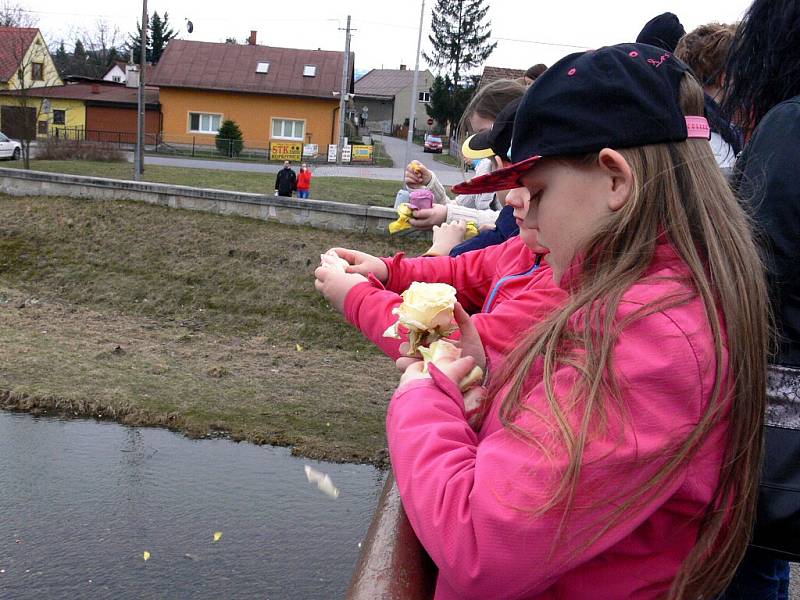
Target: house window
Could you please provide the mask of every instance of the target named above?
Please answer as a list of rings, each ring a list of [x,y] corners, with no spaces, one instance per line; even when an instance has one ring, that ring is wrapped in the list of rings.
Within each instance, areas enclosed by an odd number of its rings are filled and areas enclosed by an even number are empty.
[[[112,81],[118,83],[122,82],[121,81],[121,76],[119,75],[113,75],[112,77]]]
[[[304,140],[304,131],[305,121],[301,120],[296,120],[277,118],[272,118],[272,138],[279,139]]]
[[[430,102],[430,93],[428,92],[419,92],[418,98],[419,102],[428,103]]]
[[[314,77],[316,74],[316,68],[318,68],[314,65],[306,65],[304,66],[303,75],[305,77]]]
[[[270,64],[269,62],[258,62],[257,65],[256,69],[256,73],[261,73],[265,74],[268,73]]]
[[[37,133],[43,135],[47,134],[48,130],[48,121],[45,121],[41,120],[37,122]]]
[[[221,119],[222,115],[218,114],[194,113],[190,113],[190,131],[200,133],[217,133],[220,127]]]
[[[53,125],[65,125],[65,110],[53,109]]]
[[[31,76],[32,80],[37,81],[44,81],[44,64],[42,63],[33,62],[31,65]]]

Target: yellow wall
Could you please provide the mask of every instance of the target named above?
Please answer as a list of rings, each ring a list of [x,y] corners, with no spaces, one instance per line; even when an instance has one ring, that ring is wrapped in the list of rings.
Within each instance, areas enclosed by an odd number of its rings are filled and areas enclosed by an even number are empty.
[[[57,86],[63,85],[63,82],[59,76],[57,70],[48,50],[41,32],[37,32],[37,36],[29,47],[16,72],[9,80],[7,84],[0,84],[3,89],[20,89],[22,86],[18,76],[19,69],[23,67],[24,73],[24,87],[27,89],[34,87]],[[31,77],[32,71],[31,62],[43,63],[43,80],[33,80]]]
[[[194,137],[197,144],[213,144],[215,135],[190,132],[189,112],[221,114],[220,123],[228,118],[235,121],[241,130],[246,148],[268,148],[271,137],[272,118],[284,118],[305,121],[305,143],[319,144],[321,152],[325,152],[327,144],[336,143],[338,135],[338,102],[337,98],[325,99],[208,91],[160,87],[160,102],[162,106],[164,142],[190,145]]]
[[[82,133],[86,126],[86,112],[83,100],[50,98],[51,109],[49,114],[43,113],[41,109],[42,98],[29,97],[23,100],[0,95],[0,106],[17,106],[24,105],[31,108],[35,108],[38,116],[37,121],[48,121],[48,129],[51,135],[55,135],[55,129],[59,130],[59,137],[64,137],[64,128],[68,129],[68,134],[70,138],[74,137],[76,129]],[[53,125],[54,110],[65,110],[65,125]],[[41,134],[36,137],[47,137]],[[0,129],[4,125],[0,123]]]

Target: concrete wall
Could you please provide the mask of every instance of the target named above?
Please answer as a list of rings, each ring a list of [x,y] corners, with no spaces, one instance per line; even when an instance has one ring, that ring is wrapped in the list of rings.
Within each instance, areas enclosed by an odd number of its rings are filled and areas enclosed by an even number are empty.
[[[295,225],[303,225],[326,229],[388,234],[388,224],[397,218],[394,209],[320,200],[289,198],[145,182],[141,182],[0,168],[0,192],[17,196],[55,196],[97,200],[130,200],[171,207],[230,215],[235,215]]]

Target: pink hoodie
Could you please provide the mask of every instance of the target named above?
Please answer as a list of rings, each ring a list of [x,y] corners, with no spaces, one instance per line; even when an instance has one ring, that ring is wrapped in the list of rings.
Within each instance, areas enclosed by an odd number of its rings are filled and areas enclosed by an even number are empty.
[[[618,404],[608,403],[606,429],[596,426],[586,447],[570,517],[562,523],[562,506],[538,513],[564,475],[568,459],[557,441],[545,396],[541,360],[531,368],[523,409],[513,422],[531,434],[536,443],[525,440],[501,424],[497,410],[507,390],[501,390],[479,432],[472,431],[465,419],[462,397],[455,384],[434,369],[434,379],[414,380],[397,389],[387,414],[387,432],[393,468],[406,511],[418,537],[439,568],[436,599],[652,599],[662,597],[697,538],[698,518],[710,503],[721,465],[728,422],[723,418],[673,478],[663,482],[606,528],[612,511],[664,465],[670,450],[687,438],[709,404],[715,381],[714,343],[701,299],[694,294],[682,305],[657,311],[624,326],[614,350],[613,363],[621,393]],[[619,322],[648,304],[675,294],[693,294],[684,281],[688,270],[669,244],[661,244],[646,277],[627,291],[616,315]],[[557,397],[564,399],[577,379],[574,367],[560,366],[553,377]],[[580,422],[582,405],[563,407],[573,428]],[[532,320],[521,317],[514,333],[526,329]]]

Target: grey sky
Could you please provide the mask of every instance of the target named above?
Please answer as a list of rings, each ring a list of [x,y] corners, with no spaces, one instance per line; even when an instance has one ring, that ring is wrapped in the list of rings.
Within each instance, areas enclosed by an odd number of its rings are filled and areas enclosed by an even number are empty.
[[[218,42],[230,36],[244,42],[251,29],[258,30],[258,43],[275,46],[340,50],[344,48],[344,28],[347,15],[352,15],[352,45],[358,71],[373,68],[396,68],[402,63],[414,68],[421,1],[378,0],[355,2],[333,2],[329,0],[308,0],[293,2],[230,0],[223,2],[200,2],[188,0],[148,0],[149,11],[167,12],[183,39]],[[665,11],[676,12],[687,31],[710,21],[731,22],[738,20],[752,0],[680,0],[643,2],[630,0],[611,2],[560,0],[546,2],[490,0],[489,16],[497,48],[487,61],[487,65],[524,69],[538,62],[551,64],[565,54],[581,49],[634,40],[646,20]],[[83,0],[79,3],[66,3],[61,0],[23,0],[21,4],[35,16],[49,44],[63,38],[69,47],[77,30],[94,28],[99,18],[118,28],[123,36],[134,28],[142,10],[141,1],[110,2],[98,0]],[[427,44],[433,0],[426,0],[423,50]],[[194,25],[193,34],[186,33],[185,19],[191,19]],[[421,57],[421,69],[426,66]]]

